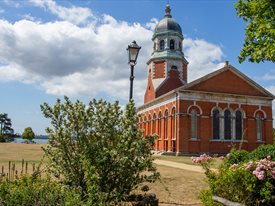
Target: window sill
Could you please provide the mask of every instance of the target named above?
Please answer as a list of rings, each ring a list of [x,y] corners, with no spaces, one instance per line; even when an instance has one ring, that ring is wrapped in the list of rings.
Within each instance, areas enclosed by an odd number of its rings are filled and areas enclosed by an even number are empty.
[[[188,140],[191,141],[195,141],[193,142],[200,141],[200,139],[196,138],[197,139],[192,138],[190,139]]]
[[[265,142],[261,140],[258,140],[255,142],[263,144],[264,142],[265,144]]]
[[[242,142],[247,143],[248,141],[247,140],[243,140],[229,139],[211,139],[210,142]]]

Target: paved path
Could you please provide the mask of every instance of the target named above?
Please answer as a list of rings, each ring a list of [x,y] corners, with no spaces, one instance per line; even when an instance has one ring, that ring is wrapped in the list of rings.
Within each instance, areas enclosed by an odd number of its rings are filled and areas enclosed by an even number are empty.
[[[171,161],[155,159],[154,162],[155,163],[159,165],[162,165],[175,168],[191,171],[196,172],[204,173],[204,171],[201,166],[190,165],[188,164],[175,162]]]

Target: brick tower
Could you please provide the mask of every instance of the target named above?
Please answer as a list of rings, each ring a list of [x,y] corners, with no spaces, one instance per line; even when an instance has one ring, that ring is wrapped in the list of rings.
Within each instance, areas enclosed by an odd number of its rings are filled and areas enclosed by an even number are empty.
[[[170,5],[166,5],[164,18],[157,24],[153,35],[152,40],[154,44],[152,54],[147,62],[148,66],[148,81],[144,99],[144,104],[162,95],[187,83],[187,62],[182,51],[182,43],[183,39],[182,31],[180,26],[172,17],[171,12]]]

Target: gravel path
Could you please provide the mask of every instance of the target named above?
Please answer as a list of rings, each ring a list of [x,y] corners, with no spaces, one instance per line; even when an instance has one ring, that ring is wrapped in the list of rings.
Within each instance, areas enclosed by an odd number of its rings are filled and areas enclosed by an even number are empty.
[[[155,159],[154,162],[155,163],[159,165],[162,165],[175,168],[191,171],[196,172],[204,173],[204,171],[201,166],[190,165],[188,164],[175,162],[171,161]]]

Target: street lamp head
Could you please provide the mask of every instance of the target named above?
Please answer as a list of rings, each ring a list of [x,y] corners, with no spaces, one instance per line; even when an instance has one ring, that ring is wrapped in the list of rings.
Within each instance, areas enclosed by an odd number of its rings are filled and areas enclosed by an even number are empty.
[[[128,46],[127,50],[128,52],[129,58],[128,63],[133,66],[136,64],[137,56],[138,58],[139,51],[141,48],[141,47],[137,45],[136,41],[134,41],[129,45]]]

